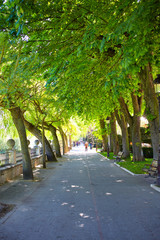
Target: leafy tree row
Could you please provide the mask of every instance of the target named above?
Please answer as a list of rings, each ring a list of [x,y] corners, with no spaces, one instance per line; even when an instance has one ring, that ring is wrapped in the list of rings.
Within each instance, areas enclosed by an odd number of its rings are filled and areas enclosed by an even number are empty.
[[[10,110],[16,125],[16,116],[28,115],[31,119],[31,123],[39,127],[44,119],[45,126],[48,130],[50,126],[58,126],[69,120],[71,116],[77,115],[89,120],[99,122],[102,129],[103,138],[106,146],[107,141],[104,135],[105,131],[105,119],[110,116],[112,139],[115,155],[118,150],[115,122],[115,117],[122,129],[123,148],[126,157],[129,153],[129,143],[126,129],[128,123],[131,130],[133,153],[133,161],[140,161],[144,159],[141,150],[140,117],[144,112],[149,122],[155,159],[158,159],[158,104],[153,84],[153,80],[158,72],[159,62],[159,1],[155,0],[136,1],[128,0],[119,0],[105,1],[101,0],[83,1],[34,1],[8,0],[1,5],[0,11],[1,17],[0,27],[2,31],[1,36],[1,93],[1,106]],[[18,106],[17,115],[13,114]]]

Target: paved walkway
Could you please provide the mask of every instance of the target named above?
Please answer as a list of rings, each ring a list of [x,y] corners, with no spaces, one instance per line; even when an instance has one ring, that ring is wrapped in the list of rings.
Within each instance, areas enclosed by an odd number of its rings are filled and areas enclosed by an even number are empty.
[[[160,236],[159,232],[160,226],[160,194],[150,187],[150,181],[141,176],[132,176],[114,165],[112,161],[108,161],[100,155],[92,151],[84,152],[84,148],[76,147],[58,163],[47,163],[47,169],[41,169],[36,171],[36,180],[32,182],[21,180],[0,187],[0,202],[16,204],[16,207],[4,217],[0,219],[0,239],[4,240],[100,240],[159,240]]]

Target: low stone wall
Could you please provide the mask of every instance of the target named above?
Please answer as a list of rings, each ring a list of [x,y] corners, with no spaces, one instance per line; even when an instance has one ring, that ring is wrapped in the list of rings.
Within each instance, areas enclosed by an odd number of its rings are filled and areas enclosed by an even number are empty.
[[[17,164],[4,167],[0,168],[0,185],[5,183],[6,182],[13,179],[23,173],[23,169],[22,162],[21,163],[17,163]],[[36,157],[35,157],[31,159],[32,163],[32,168],[35,168],[37,165],[42,164],[43,160],[43,156],[41,155]]]

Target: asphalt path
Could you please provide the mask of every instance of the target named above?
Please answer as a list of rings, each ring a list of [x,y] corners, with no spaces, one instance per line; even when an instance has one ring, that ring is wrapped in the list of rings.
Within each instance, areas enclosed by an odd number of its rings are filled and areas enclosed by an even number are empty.
[[[84,151],[84,147],[75,147],[72,151],[56,163],[47,163],[47,169],[37,169],[34,173],[35,177],[35,181],[26,181],[19,179],[13,182],[0,187],[0,202],[11,204],[15,204],[14,209],[0,219],[0,240],[97,240],[159,240],[160,236],[159,232],[160,226],[160,193],[150,187],[150,180],[146,179],[142,176],[133,176],[118,167],[114,165],[113,161],[109,161],[93,150]]]

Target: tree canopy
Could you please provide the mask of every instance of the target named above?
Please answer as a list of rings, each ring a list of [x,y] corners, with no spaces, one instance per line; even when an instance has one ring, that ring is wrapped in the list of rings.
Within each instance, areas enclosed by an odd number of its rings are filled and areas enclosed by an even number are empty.
[[[103,118],[111,117],[112,113],[118,111],[120,115],[124,114],[127,122],[131,125],[128,116],[133,117],[135,125],[135,117],[139,116],[145,112],[149,112],[148,116],[153,116],[149,126],[157,126],[158,122],[158,106],[156,96],[153,87],[153,80],[158,73],[160,56],[159,44],[160,34],[159,27],[160,15],[159,17],[160,4],[158,0],[141,0],[137,1],[129,0],[82,0],[76,1],[61,0],[51,1],[47,0],[39,1],[8,0],[1,1],[0,12],[0,27],[1,31],[0,38],[0,107],[9,109],[13,105],[19,107],[35,121],[42,119],[46,114],[46,120],[60,125],[66,123],[71,118],[78,116],[91,121],[98,121]],[[125,116],[124,103],[128,112]],[[146,89],[151,89],[149,95]],[[153,132],[157,131],[153,127]],[[147,98],[152,99],[148,102]]]

